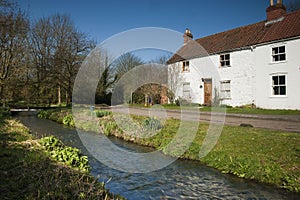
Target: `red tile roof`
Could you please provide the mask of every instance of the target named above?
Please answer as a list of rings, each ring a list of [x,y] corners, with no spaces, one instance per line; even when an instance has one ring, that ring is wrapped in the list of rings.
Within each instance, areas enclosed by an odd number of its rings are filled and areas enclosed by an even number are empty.
[[[171,58],[167,63],[169,64],[177,62],[185,59],[189,59],[197,57],[206,56],[208,52],[208,54],[214,54],[228,51],[232,51],[237,49],[246,48],[255,45],[276,41],[295,37],[300,36],[300,10],[293,12],[284,14],[283,18],[279,18],[276,22],[267,24],[269,22],[264,21],[249,25],[230,30],[194,40],[198,43],[190,42],[186,45],[185,45],[175,54]],[[200,51],[197,43],[201,45],[205,50]]]

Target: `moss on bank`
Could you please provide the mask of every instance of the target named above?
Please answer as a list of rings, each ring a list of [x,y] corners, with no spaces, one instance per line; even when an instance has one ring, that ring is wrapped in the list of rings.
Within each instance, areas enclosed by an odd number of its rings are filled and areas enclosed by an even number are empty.
[[[199,152],[202,144],[207,132],[209,123],[201,123],[195,138],[189,148],[180,158],[187,159],[197,160],[206,165],[217,169],[224,173],[230,173],[242,178],[250,179],[269,184],[295,192],[300,192],[300,135],[296,133],[290,133],[245,127],[241,127],[225,126],[219,139],[215,147],[208,155],[199,160]],[[169,155],[176,156],[178,152],[170,151],[164,147],[171,142],[177,131],[180,124],[180,120],[172,119],[166,120],[162,129],[152,136],[147,138],[134,134],[125,134],[116,123],[112,115],[108,114],[103,115],[98,113],[99,118],[91,117],[89,113],[82,113],[77,124],[80,128],[91,131],[96,131],[100,128],[105,135],[112,135],[125,140],[139,144],[156,148]],[[132,116],[137,123],[143,122],[146,118],[142,117]],[[98,124],[98,128],[92,125]],[[95,119],[97,123],[92,123]],[[56,112],[62,113],[60,110]]]
[[[112,194],[104,188],[104,184],[97,181],[97,179],[85,172],[77,170],[64,164],[61,162],[57,162],[50,158],[43,147],[40,144],[39,140],[34,139],[29,133],[29,130],[15,119],[5,118],[1,117],[0,122],[0,192],[1,199],[85,199],[122,199],[124,198]]]

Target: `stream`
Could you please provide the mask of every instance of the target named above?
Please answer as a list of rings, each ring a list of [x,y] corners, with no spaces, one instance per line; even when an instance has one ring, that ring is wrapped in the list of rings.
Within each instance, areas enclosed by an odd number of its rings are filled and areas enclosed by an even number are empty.
[[[262,200],[267,199],[277,200],[282,199],[300,199],[300,195],[271,187],[270,186],[238,178],[234,176],[223,174],[216,170],[202,165],[195,161],[182,160],[178,160],[163,169],[149,173],[142,173],[138,174],[122,172],[108,167],[97,160],[88,152],[82,143],[75,129],[70,128],[52,121],[38,118],[33,114],[29,112],[22,112],[17,115],[17,118],[30,129],[32,134],[38,138],[49,135],[53,135],[58,137],[67,145],[79,148],[83,153],[89,157],[89,162],[92,168],[90,173],[101,181],[106,182],[106,187],[110,192],[121,195],[129,199],[247,199],[251,200],[256,199]],[[146,152],[153,151],[153,149],[126,142],[111,136],[110,140],[118,146],[134,152]],[[84,132],[84,134],[96,134],[89,132]],[[105,137],[102,134],[98,137]]]

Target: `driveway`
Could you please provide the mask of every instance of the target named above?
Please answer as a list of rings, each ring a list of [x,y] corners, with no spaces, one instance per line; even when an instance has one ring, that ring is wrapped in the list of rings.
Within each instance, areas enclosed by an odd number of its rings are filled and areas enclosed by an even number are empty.
[[[132,107],[127,108],[122,106],[115,106],[111,108],[114,112],[127,113],[129,112],[130,114],[144,116],[158,116],[162,117],[179,119],[184,118],[181,120],[194,121],[198,120],[205,122],[212,122],[221,123],[224,121],[225,125],[235,126],[239,126],[242,124],[247,125],[251,125],[256,128],[263,128],[273,130],[283,131],[290,132],[295,132],[300,133],[300,115],[254,115],[240,114],[222,113],[200,112],[189,110],[185,110],[183,115],[180,110],[164,109],[161,107],[146,108]]]

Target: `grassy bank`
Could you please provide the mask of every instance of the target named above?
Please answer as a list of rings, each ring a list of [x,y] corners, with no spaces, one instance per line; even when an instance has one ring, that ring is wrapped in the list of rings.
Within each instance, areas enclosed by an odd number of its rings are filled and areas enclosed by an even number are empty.
[[[187,151],[180,158],[187,159],[197,160],[206,165],[217,169],[224,173],[230,173],[242,178],[250,179],[269,184],[295,192],[300,192],[300,135],[296,133],[290,133],[266,130],[247,127],[239,127],[225,126],[215,148],[205,157],[200,160],[198,155],[202,144],[207,132],[209,124],[201,122],[197,135]],[[153,147],[160,150],[166,154],[176,156],[178,152],[169,151],[166,147],[175,135],[180,124],[180,120],[172,119],[166,120],[162,127],[156,126],[153,127],[159,129],[158,133],[150,137],[146,138],[126,134],[121,130],[115,122],[110,112],[104,111],[96,111],[95,114],[99,118],[91,117],[91,113],[82,113],[78,125],[83,129],[95,131],[100,127],[103,133],[107,135],[112,135],[139,144]],[[60,111],[47,111],[49,117],[53,119],[57,116],[60,122],[64,121],[64,116],[70,116],[70,110],[64,110]],[[155,120],[143,117],[132,116],[137,123],[144,125],[147,120],[152,124],[157,124]],[[97,120],[98,127],[94,127],[92,121]],[[181,144],[177,144],[179,148]]]
[[[104,184],[99,182],[92,176],[88,174],[87,158],[80,154],[80,150],[65,146],[58,140],[52,137],[45,138],[41,140],[34,139],[29,133],[29,130],[20,123],[14,119],[1,117],[0,120],[0,193],[1,199],[121,199],[121,197],[115,196],[104,188]]]
[[[256,108],[252,108],[251,105],[245,105],[247,106],[235,107],[227,107],[226,110],[227,113],[238,114],[250,114],[256,115],[254,114],[271,115],[300,115],[300,110],[277,109],[268,109]],[[210,112],[212,111],[212,107],[208,106],[200,106],[196,104],[190,105],[182,105],[181,107],[176,105],[177,104],[166,104],[162,106],[167,109],[176,109],[174,110],[183,109],[195,109],[195,107],[199,107],[200,112]],[[135,107],[145,107],[144,105],[138,104],[133,104],[130,106]],[[214,112],[216,112],[215,109]]]

